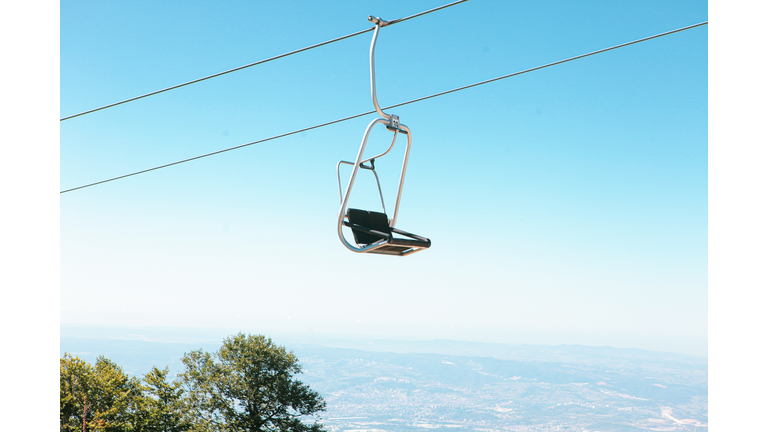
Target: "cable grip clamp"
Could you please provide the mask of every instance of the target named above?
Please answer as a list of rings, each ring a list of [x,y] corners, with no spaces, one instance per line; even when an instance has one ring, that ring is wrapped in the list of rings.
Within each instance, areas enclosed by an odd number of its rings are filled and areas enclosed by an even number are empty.
[[[398,115],[390,114],[389,117],[389,123],[386,127],[391,130],[399,131],[400,129],[400,124],[399,117]]]
[[[391,21],[387,21],[380,18],[379,17],[369,16],[367,20],[371,22],[374,24],[380,26],[378,27],[383,27],[388,25],[391,24]]]

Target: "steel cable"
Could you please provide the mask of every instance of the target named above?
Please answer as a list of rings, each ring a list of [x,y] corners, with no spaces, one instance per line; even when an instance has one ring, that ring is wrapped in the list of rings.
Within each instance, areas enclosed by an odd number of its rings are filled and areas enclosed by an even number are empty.
[[[89,110],[61,118],[60,121],[66,120],[102,110],[162,93],[220,76],[262,64],[292,55],[333,43],[375,30],[375,26],[370,28],[339,37],[289,52],[231,69],[183,83],[155,91]],[[469,0],[460,0],[442,6],[425,11],[406,17],[390,21],[388,25],[392,25],[402,22],[462,3]]]
[[[482,85],[568,62],[631,45],[683,31],[709,24],[705,22],[688,26],[606,48],[539,66],[468,85],[399,103],[383,108],[385,110],[402,106]],[[65,193],[148,172],[222,153],[306,131],[346,121],[377,112],[374,110],[350,116],[324,123],[304,128],[240,145],[193,157],[135,172],[104,180],[61,191],[60,193]]]

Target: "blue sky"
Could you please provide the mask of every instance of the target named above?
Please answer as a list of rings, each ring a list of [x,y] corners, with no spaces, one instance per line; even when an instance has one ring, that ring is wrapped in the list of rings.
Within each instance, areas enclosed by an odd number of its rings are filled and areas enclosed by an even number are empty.
[[[252,332],[339,333],[400,338],[445,338],[512,343],[580,343],[642,348],[707,355],[708,33],[707,26],[392,110],[413,130],[413,144],[397,226],[432,239],[433,248],[406,258],[352,254],[343,247],[334,233],[338,196],[334,169],[337,160],[354,158],[369,116],[157,171],[61,195],[61,324],[234,327]],[[392,20],[438,6],[441,2],[231,2],[215,5],[202,2],[63,2],[60,6],[60,117],[238,66],[369,27],[368,14]],[[60,187],[65,189],[371,110],[367,56],[371,32],[326,47],[60,123]],[[382,29],[377,47],[378,96],[385,106],[708,20],[706,2],[470,2]],[[399,155],[376,162],[383,172],[398,168]],[[379,129],[370,145],[384,146],[389,136]],[[360,183],[360,204],[376,203]]]

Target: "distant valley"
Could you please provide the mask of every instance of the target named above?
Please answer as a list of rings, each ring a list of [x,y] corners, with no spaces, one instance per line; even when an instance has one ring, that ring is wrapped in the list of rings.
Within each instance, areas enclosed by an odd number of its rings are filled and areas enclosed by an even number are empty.
[[[370,341],[326,340],[310,342],[275,338],[276,342],[294,351],[304,365],[304,373],[299,378],[323,395],[329,404],[323,420],[329,430],[357,432],[398,432],[443,429],[456,432],[473,431],[707,431],[708,411],[707,359],[675,354],[605,347],[509,345],[446,341]],[[127,373],[142,375],[154,366],[171,368],[171,377],[182,370],[181,356],[194,349],[217,350],[220,344],[212,341],[160,342],[128,338],[80,337],[63,334],[59,351],[72,353],[92,363],[98,355],[104,355],[122,365]]]

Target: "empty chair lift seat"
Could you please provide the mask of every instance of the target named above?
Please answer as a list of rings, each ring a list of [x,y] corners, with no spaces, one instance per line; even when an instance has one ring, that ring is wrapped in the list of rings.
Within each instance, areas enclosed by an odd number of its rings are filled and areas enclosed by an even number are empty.
[[[366,252],[373,253],[393,255],[405,255],[431,247],[431,241],[427,238],[406,232],[389,226],[388,218],[385,213],[349,208],[346,214],[348,220],[343,223],[352,229],[356,244],[366,246],[381,243],[379,247]],[[409,238],[394,237],[395,233]]]

